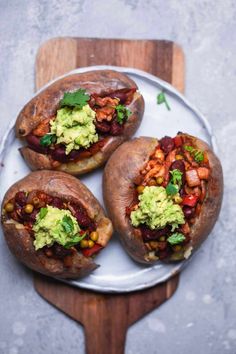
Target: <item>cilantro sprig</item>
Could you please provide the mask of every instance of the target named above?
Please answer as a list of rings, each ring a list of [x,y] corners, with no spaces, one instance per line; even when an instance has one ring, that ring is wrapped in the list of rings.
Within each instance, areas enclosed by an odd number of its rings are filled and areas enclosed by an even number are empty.
[[[42,219],[47,215],[48,211],[48,209],[44,207],[43,206],[40,210],[39,214],[39,218]]]
[[[167,110],[171,110],[171,109],[167,101],[164,91],[161,91],[157,96],[157,104],[159,105],[164,103],[167,109]]]
[[[171,245],[176,245],[183,242],[184,240],[185,242],[185,236],[181,233],[176,233],[172,234],[169,238],[168,236],[167,240]]]
[[[80,236],[78,235],[75,236],[63,246],[66,248],[67,248],[67,249],[72,247],[77,244],[87,236],[87,235],[85,232],[84,234]]]
[[[44,146],[45,147],[49,146],[54,143],[55,143],[57,139],[56,136],[57,135],[51,134],[47,134],[43,136],[40,140],[40,145]]]
[[[171,176],[171,180],[173,183],[174,184],[180,186],[181,186],[182,182],[182,178],[183,174],[180,170],[176,169],[175,169],[171,171],[170,172]]]
[[[170,171],[171,177],[170,181],[167,186],[166,189],[167,196],[168,195],[172,196],[176,194],[177,194],[182,184],[182,177],[183,173],[179,170],[177,169],[173,169],[175,170]]]
[[[67,215],[65,215],[62,220],[61,224],[65,231],[65,232],[69,234],[73,232],[74,230],[74,226],[73,221],[71,217]]]
[[[130,110],[123,105],[121,104],[120,104],[115,107],[115,108],[117,115],[117,120],[119,124],[123,124],[125,120],[129,118],[129,116],[133,113]]]
[[[184,148],[186,151],[190,152],[190,153],[193,157],[196,162],[199,163],[203,161],[204,159],[204,152],[198,149],[195,149],[194,147],[187,145],[185,145]]]
[[[90,95],[87,94],[85,89],[80,89],[74,92],[65,92],[63,97],[60,102],[60,108],[67,106],[68,107],[74,107],[83,108],[83,106],[87,105],[88,102],[90,98]]]

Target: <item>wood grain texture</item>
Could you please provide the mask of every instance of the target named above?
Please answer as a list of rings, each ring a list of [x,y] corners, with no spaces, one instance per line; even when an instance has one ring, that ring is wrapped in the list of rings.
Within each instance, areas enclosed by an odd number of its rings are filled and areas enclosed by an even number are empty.
[[[86,350],[88,354],[124,354],[125,338],[128,327],[171,297],[178,285],[179,276],[176,275],[168,281],[164,283],[143,291],[126,294],[109,295],[96,293],[72,287],[40,275],[35,275],[34,282],[35,288],[42,297],[75,320],[79,322],[84,326],[86,339]],[[51,80],[77,67],[96,65],[112,65],[132,67],[138,68],[151,73],[171,83],[179,90],[183,92],[184,88],[184,56],[180,47],[170,41],[146,40],[95,39],[79,38],[54,38],[44,43],[39,49],[36,60],[36,90]]]
[[[127,328],[155,308],[159,306],[171,296],[176,290],[178,283],[178,276],[175,276],[172,280],[146,290],[132,293],[115,295],[101,294],[71,287],[58,282],[41,275],[35,275],[35,287],[39,294],[43,296],[48,301],[74,319],[84,325],[86,337],[86,348],[88,354],[123,354]]]
[[[109,39],[66,38],[54,38],[42,44],[38,51],[36,59],[36,90],[40,88],[51,80],[77,67],[82,67],[96,65],[107,65],[126,66],[137,68],[153,74],[160,78],[173,84],[179,91],[183,92],[184,88],[184,57],[182,49],[177,45],[169,41],[147,40],[131,40]]]

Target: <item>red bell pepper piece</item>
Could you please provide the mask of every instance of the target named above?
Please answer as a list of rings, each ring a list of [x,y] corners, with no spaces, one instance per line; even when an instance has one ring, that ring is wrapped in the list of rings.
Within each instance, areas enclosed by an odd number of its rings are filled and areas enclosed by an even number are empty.
[[[98,244],[95,244],[92,248],[82,249],[82,252],[85,257],[90,257],[101,250],[104,247]]]
[[[182,146],[183,143],[182,138],[181,136],[177,135],[177,136],[173,138],[175,146],[178,147]]]
[[[192,195],[188,195],[184,197],[183,198],[182,205],[185,205],[190,207],[194,207],[196,204],[198,200],[198,196]]]

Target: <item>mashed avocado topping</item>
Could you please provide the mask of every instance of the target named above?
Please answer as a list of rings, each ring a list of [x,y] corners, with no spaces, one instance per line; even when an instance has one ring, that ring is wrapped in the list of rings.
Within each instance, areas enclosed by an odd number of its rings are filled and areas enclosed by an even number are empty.
[[[69,244],[78,242],[82,238],[78,234],[80,230],[77,220],[73,216],[69,210],[62,210],[48,205],[46,208],[41,208],[39,213],[37,214],[36,221],[33,227],[34,235],[35,236],[34,245],[35,249],[37,250],[46,246],[52,246],[54,242],[66,247],[68,243]]]
[[[168,196],[164,187],[150,186],[146,186],[143,191],[144,192],[138,196],[139,200],[138,209],[131,212],[131,222],[133,226],[137,227],[141,224],[145,224],[151,229],[161,229],[168,225],[172,225],[172,231],[180,225],[185,223],[184,219],[184,215],[182,210],[180,206],[174,203],[170,196]]]
[[[51,128],[51,133],[56,135],[58,144],[62,143],[62,144],[66,145],[66,154],[69,154],[73,149],[78,150],[82,147],[87,148],[92,144],[98,141],[98,136],[96,133],[96,128],[94,123],[95,119],[95,111],[92,110],[88,104],[85,104],[82,108],[76,107],[73,108],[69,107],[64,107],[58,110],[57,113],[56,119],[50,122]]]

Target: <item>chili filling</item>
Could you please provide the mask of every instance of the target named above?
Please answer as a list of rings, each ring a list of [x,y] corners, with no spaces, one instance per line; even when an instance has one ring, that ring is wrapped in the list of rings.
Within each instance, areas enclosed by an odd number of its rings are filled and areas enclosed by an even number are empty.
[[[43,120],[30,134],[25,137],[29,148],[40,153],[49,155],[52,160],[61,163],[66,163],[72,161],[78,161],[92,156],[98,152],[106,143],[109,136],[115,136],[122,135],[124,130],[124,126],[131,113],[127,107],[131,102],[136,91],[136,88],[127,89],[125,88],[113,91],[105,92],[99,95],[95,94],[90,95],[86,94],[87,100],[81,105],[88,104],[91,110],[95,112],[95,118],[94,123],[96,132],[98,135],[98,139],[87,148],[81,147],[78,149],[73,149],[68,155],[66,152],[66,144],[57,143],[57,138],[50,133],[51,123],[56,119],[56,115],[50,118]],[[81,89],[77,91],[86,91]],[[65,93],[64,96],[71,93]],[[67,107],[65,102],[64,107]]]
[[[76,252],[81,252],[85,257],[90,257],[97,253],[103,248],[99,243],[99,236],[96,230],[97,224],[88,216],[87,212],[81,204],[69,202],[60,198],[51,196],[39,190],[35,190],[28,193],[24,191],[20,191],[16,193],[15,197],[7,202],[4,207],[4,213],[3,222],[12,219],[17,222],[22,224],[32,237],[36,251],[43,251],[46,256],[62,260],[65,266],[70,266],[70,257]],[[65,245],[52,240],[52,244],[41,247],[35,244],[36,241],[35,224],[46,216],[49,208],[55,211],[63,212],[67,215],[61,220],[64,222],[63,229],[64,235],[70,239]],[[69,238],[70,232],[74,230],[74,224],[76,227],[76,235],[74,235],[72,239]],[[60,223],[61,219],[55,222]]]
[[[148,161],[141,171],[136,185],[134,199],[132,205],[126,209],[126,213],[130,220],[131,224],[141,232],[144,243],[148,253],[148,260],[154,260],[158,259],[163,260],[170,257],[174,260],[176,260],[188,257],[187,251],[191,240],[190,233],[192,227],[200,214],[202,205],[205,199],[207,191],[207,184],[210,177],[210,167],[207,152],[199,150],[194,143],[194,138],[179,134],[173,138],[166,136],[161,139],[155,149],[150,156]],[[155,202],[146,199],[148,194],[156,197]],[[157,208],[159,208],[162,202],[162,212],[158,214]],[[161,202],[160,195],[164,195],[165,200]],[[178,217],[174,214],[178,211]],[[154,208],[151,211],[147,208]]]

